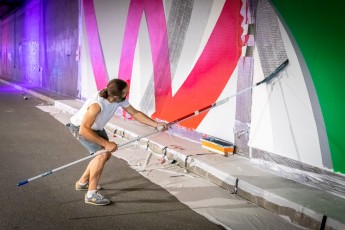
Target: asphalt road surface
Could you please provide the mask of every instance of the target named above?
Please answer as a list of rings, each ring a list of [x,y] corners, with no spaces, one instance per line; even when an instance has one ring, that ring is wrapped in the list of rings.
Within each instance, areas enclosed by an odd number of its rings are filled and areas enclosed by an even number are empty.
[[[65,169],[43,178],[32,181],[25,185],[17,187],[17,183],[63,165],[87,156],[87,152],[72,135],[66,127],[50,115],[37,108],[43,102],[35,98],[24,99],[21,91],[0,83],[0,181],[1,185],[0,200],[0,229],[199,229],[222,229],[221,226],[216,225],[178,201],[175,197],[159,186],[151,182],[129,167],[126,162],[114,157],[109,160],[103,173],[101,182],[105,189],[101,193],[111,198],[113,203],[107,206],[92,206],[84,203],[84,192],[76,191],[73,187],[89,161],[83,162]]]

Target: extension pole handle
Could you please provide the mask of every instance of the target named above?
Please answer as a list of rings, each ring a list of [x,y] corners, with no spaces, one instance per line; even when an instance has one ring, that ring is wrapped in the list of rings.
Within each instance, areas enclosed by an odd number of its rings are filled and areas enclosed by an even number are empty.
[[[99,150],[101,151],[97,151],[96,153],[86,157],[70,163],[62,166],[58,168],[51,170],[50,170],[46,172],[31,178],[22,181],[17,184],[18,187],[26,184],[30,182],[31,181],[47,176],[53,174],[53,173],[68,167],[78,163],[94,157],[103,153],[107,152],[107,150]]]
[[[30,181],[27,180],[25,180],[20,182],[16,185],[18,186],[21,186],[26,184]]]
[[[196,116],[213,108],[228,102],[231,98],[239,95],[263,83],[267,83],[273,79],[277,74],[280,71],[287,65],[289,61],[287,60],[283,62],[280,66],[267,77],[263,80],[249,87],[244,89],[237,93],[229,97],[223,99],[210,105],[204,107],[194,112],[184,116],[171,122],[167,123],[167,127],[169,127],[175,124],[186,120],[194,116]],[[51,170],[47,172],[23,181],[19,182],[16,186],[21,186],[26,184],[33,180],[41,178],[45,176],[47,176],[55,172],[65,168],[86,160],[92,158],[105,152],[107,152],[107,150],[100,150],[94,154],[89,156],[70,163],[55,169]],[[155,131],[142,136],[140,136],[134,139],[122,144],[118,145],[118,149],[119,148],[134,142],[146,137],[150,136],[163,130],[163,126],[159,126]]]
[[[37,176],[22,181],[17,184],[18,187],[29,183],[31,181],[47,176],[52,174],[53,173],[68,167],[76,164],[83,161],[96,157],[96,156],[109,151],[102,149],[91,155],[80,159],[70,163],[54,169],[46,172]],[[125,143],[118,145],[118,148],[122,147],[139,140],[143,138],[147,137],[159,132],[164,128],[162,127],[148,134],[141,136],[138,137]]]

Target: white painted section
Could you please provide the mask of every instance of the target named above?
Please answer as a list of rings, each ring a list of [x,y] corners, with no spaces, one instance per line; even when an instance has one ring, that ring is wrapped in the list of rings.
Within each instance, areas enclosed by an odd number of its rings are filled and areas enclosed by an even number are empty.
[[[122,47],[126,24],[130,1],[126,0],[116,1],[116,3],[112,0],[104,0],[100,1],[94,1],[94,5],[96,14],[100,40],[102,46],[102,50],[107,71],[109,80],[111,79],[118,78],[118,74],[121,55]]]
[[[318,134],[308,93],[298,60],[288,36],[280,22],[280,27],[284,43],[289,60],[289,65],[280,73],[279,77],[275,79],[274,83],[266,87],[262,86],[256,87],[253,93],[252,120],[252,125],[249,146],[264,150],[279,155],[315,166],[323,168]],[[258,68],[258,62],[255,65],[255,79],[259,76],[263,77],[262,69]],[[255,60],[259,60],[257,53],[255,53]]]
[[[270,112],[269,95],[266,87],[262,86],[257,86],[252,91],[252,97],[251,120],[251,126],[248,146],[259,148],[259,149],[271,152],[273,149],[273,137],[272,124]],[[254,68],[255,72],[253,78],[253,83],[258,82],[264,79],[264,76],[257,50],[255,48],[254,53]]]
[[[194,1],[193,9],[190,23],[189,28],[187,32],[185,41],[183,49],[173,77],[172,88],[172,93],[173,97],[175,94],[187,78],[194,67],[201,54],[204,49],[218,19],[225,2],[224,0],[214,1],[212,6],[210,15],[208,18],[204,17],[200,17],[200,15],[208,15],[210,2],[209,0],[202,0],[198,1]]]
[[[169,15],[171,8],[171,7],[173,0],[163,0],[163,4],[165,16],[166,20],[168,20]]]
[[[82,39],[81,51],[80,56],[80,60],[82,63],[80,67],[81,75],[80,83],[81,85],[81,98],[83,99],[87,98],[94,93],[97,92],[97,89],[92,67],[89,50],[88,42],[86,38],[86,33],[85,20],[83,20],[83,35],[84,39]]]
[[[200,124],[197,129],[198,132],[204,133],[229,141],[233,143],[234,141],[234,131],[233,133],[236,111],[236,97],[232,97],[228,102],[215,108],[211,109]],[[238,69],[236,67],[230,79],[222,92],[219,97],[217,101],[218,101],[236,94],[237,84]]]
[[[149,84],[155,84],[151,80],[153,73],[153,69],[152,54],[151,49],[148,29],[145,14],[143,14],[139,30],[138,41],[136,46],[134,59],[132,72],[131,85],[129,99],[131,105],[138,109],[141,109],[140,106],[141,99],[144,97],[146,90]],[[150,93],[154,94],[154,91],[150,92]],[[152,110],[151,114],[154,112]]]
[[[139,48],[140,44],[137,44],[135,50],[134,58],[133,63],[132,75],[130,89],[129,97],[129,101],[131,104],[133,106],[138,109],[139,108],[140,100],[142,96],[142,93],[140,85],[141,79],[140,57],[139,51],[140,49]]]

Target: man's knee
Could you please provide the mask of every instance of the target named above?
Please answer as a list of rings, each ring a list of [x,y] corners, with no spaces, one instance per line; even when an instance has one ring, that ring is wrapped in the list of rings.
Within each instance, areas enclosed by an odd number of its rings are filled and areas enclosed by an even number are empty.
[[[111,153],[109,152],[105,152],[107,153],[104,153],[100,155],[99,156],[101,160],[106,161],[110,159],[111,155]]]

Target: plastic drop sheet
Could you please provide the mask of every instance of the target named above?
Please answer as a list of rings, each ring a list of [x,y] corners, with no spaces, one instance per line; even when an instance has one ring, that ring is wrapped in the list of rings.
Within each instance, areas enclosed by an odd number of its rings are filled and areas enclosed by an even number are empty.
[[[331,193],[340,197],[345,198],[345,176],[335,173],[324,170],[297,162],[288,158],[284,158],[260,151],[255,151],[255,155],[259,158],[253,158],[252,161],[259,167],[270,171],[274,173],[278,176],[293,180],[300,183],[321,189],[322,190]]]
[[[172,164],[170,159],[165,159],[162,161],[162,155],[155,154],[149,149],[145,149],[135,144],[133,144],[116,152],[115,156],[126,161],[134,169],[154,183],[161,186],[177,198],[181,202],[185,204],[198,213],[204,216],[213,222],[222,226],[226,229],[283,229],[304,229],[292,223],[289,218],[280,216],[272,213],[248,201],[243,199],[197,175],[186,171],[177,164]]]
[[[126,161],[131,167],[154,183],[161,186],[177,198],[181,202],[185,204],[199,214],[204,216],[213,222],[222,226],[226,229],[244,229],[248,230],[267,229],[279,229],[283,230],[298,229],[304,229],[292,223],[289,218],[274,214],[250,202],[241,198],[227,190],[215,185],[207,180],[191,173],[186,173],[183,168],[176,164],[172,164],[170,159],[165,159],[162,162],[162,155],[155,154],[149,149],[145,149],[134,143],[116,151],[115,156]],[[38,108],[50,114],[63,123],[69,120],[70,115],[52,106],[40,105]],[[119,145],[127,141],[116,137],[116,141]],[[115,137],[109,133],[110,140],[115,140]],[[165,135],[159,138],[170,138]]]

